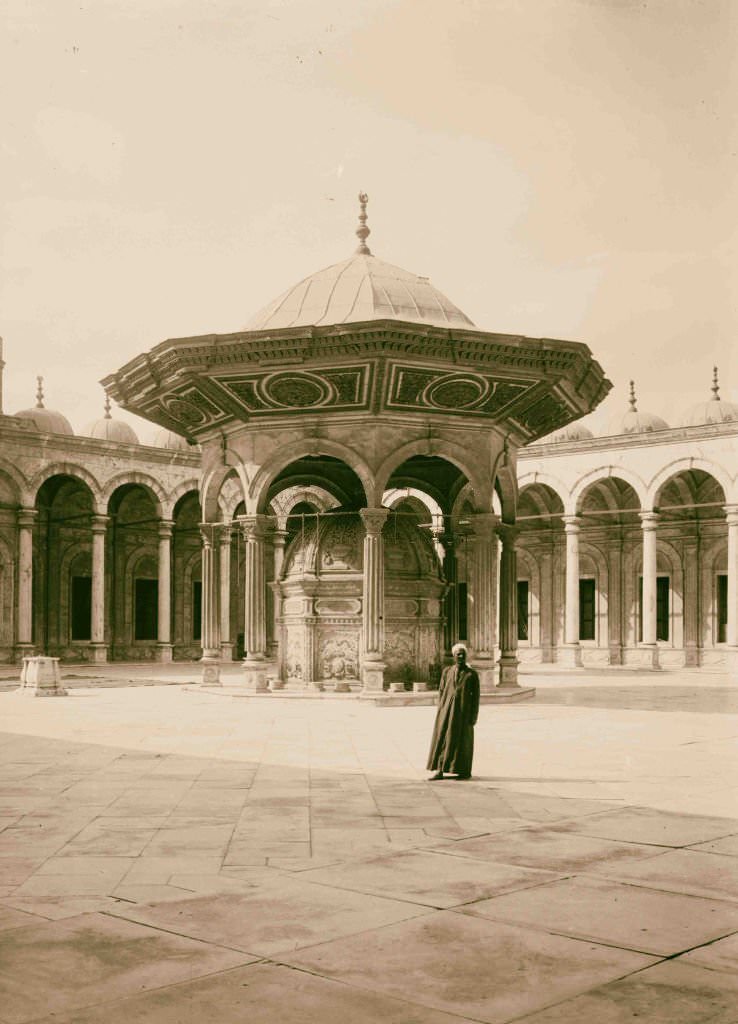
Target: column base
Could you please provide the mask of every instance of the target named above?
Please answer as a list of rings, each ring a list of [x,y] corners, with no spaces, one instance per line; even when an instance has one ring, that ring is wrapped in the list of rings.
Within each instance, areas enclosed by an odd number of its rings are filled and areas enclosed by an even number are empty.
[[[632,663],[638,667],[649,670],[660,670],[658,645],[654,644],[640,644],[634,653],[633,661]]]
[[[498,664],[499,672],[499,680],[496,689],[503,688],[515,688],[519,687],[518,678],[518,659],[514,656],[506,655],[500,657]]]
[[[684,667],[699,667],[701,664],[701,654],[700,649],[693,645],[685,647],[684,658]]]
[[[170,663],[173,659],[173,645],[169,643],[157,643],[156,654],[156,660],[160,663]]]
[[[89,650],[89,662],[96,664],[104,664],[108,662],[108,645],[104,643],[91,642]]]
[[[576,644],[566,644],[558,649],[557,663],[563,667],[574,668],[582,668],[582,656],[581,649],[578,643]]]
[[[495,667],[494,662],[490,659],[473,659],[472,666],[479,676],[480,684],[480,694],[495,692]]]
[[[268,673],[274,669],[269,663],[263,660],[252,660],[246,659],[243,663],[244,672],[243,683],[245,689],[251,693],[269,693]]]
[[[34,645],[31,643],[19,643],[15,646],[14,653],[15,662],[20,665],[23,665],[25,659],[29,657],[33,657],[35,652]]]
[[[383,691],[384,687],[384,671],[386,666],[384,662],[380,661],[365,661],[361,668],[361,673],[362,687],[361,696],[365,696],[375,695]]]
[[[202,675],[201,684],[204,686],[214,687],[222,685],[220,677],[220,665],[218,659],[210,656],[203,656],[200,662],[202,669]]]
[[[625,662],[623,649],[621,645],[612,645],[609,647],[608,664],[612,666],[622,666]]]
[[[220,660],[224,662],[233,662],[233,652],[234,644],[231,642],[222,642],[220,649]]]

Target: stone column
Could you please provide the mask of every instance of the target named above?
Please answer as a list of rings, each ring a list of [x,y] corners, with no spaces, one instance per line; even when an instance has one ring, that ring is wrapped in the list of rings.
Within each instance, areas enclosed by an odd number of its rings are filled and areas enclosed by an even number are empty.
[[[553,551],[550,542],[540,550],[540,581],[539,610],[541,659],[542,663],[552,663],[555,659],[554,617],[553,570]]]
[[[623,611],[623,542],[622,531],[618,527],[617,534],[612,540],[608,552],[608,632],[609,654],[608,660],[610,665],[622,665],[624,661],[624,629],[625,625]]]
[[[578,516],[563,516],[566,540],[564,631],[564,645],[560,652],[559,662],[568,667],[582,667],[579,631],[579,539],[581,520]]]
[[[245,654],[244,667],[246,688],[254,692],[266,692],[268,688],[267,680],[268,664],[266,656],[266,591],[264,557],[264,546],[268,521],[265,515],[249,515],[241,518],[244,540],[244,590],[245,608],[244,641]]]
[[[494,688],[494,650],[496,635],[495,625],[497,578],[497,556],[495,531],[499,519],[492,513],[475,513],[469,517],[474,536],[471,547],[471,569],[472,595],[469,637],[474,667],[479,676],[481,692],[492,692]]]
[[[32,508],[20,508],[17,513],[18,537],[18,616],[16,654],[18,660],[33,655],[33,527],[38,514],[37,510]]]
[[[233,660],[233,643],[230,636],[231,628],[230,618],[231,614],[230,604],[231,592],[231,539],[232,533],[230,523],[224,523],[220,526],[218,539],[219,547],[220,620],[220,656],[222,661],[229,662]]]
[[[726,638],[727,642],[726,661],[727,667],[732,678],[738,680],[738,505],[730,505],[725,508],[727,520],[728,538],[727,595],[727,623]]]
[[[92,552],[91,617],[91,660],[96,663],[107,663],[108,649],[105,640],[105,551],[107,527],[110,518],[103,515],[92,515]]]
[[[201,609],[202,681],[203,685],[212,686],[220,686],[220,652],[218,595],[218,568],[216,560],[215,548],[217,541],[217,525],[203,523],[200,527],[203,544],[202,553],[202,605]]]
[[[642,640],[639,645],[643,667],[659,668],[657,637],[657,532],[658,514],[652,511],[640,512],[643,542],[642,569],[642,596],[641,600],[642,616]]]
[[[271,535],[273,555],[273,580],[269,586],[271,593],[271,605],[273,648],[273,657],[275,657],[280,668],[280,680],[283,680],[283,668],[285,660],[284,643],[284,631],[280,625],[281,599],[280,580],[283,568],[286,544],[289,535],[286,529],[280,527],[278,522]]]
[[[701,631],[702,620],[701,611],[702,600],[700,570],[700,547],[699,526],[696,527],[694,536],[685,538],[683,550],[683,563],[684,567],[683,578],[682,607],[684,657],[685,667],[698,667],[701,663],[702,636]]]
[[[450,532],[442,536],[441,541],[443,548],[443,571],[447,589],[444,600],[445,621],[443,638],[444,652],[450,652],[451,647],[458,638],[458,595],[457,591],[458,579],[458,570],[456,550],[456,539]]]
[[[158,618],[157,641],[157,661],[164,663],[172,662],[171,623],[171,554],[173,522],[169,520],[160,520],[158,528]]]
[[[496,529],[501,542],[499,604],[499,627],[500,645],[499,678],[498,687],[518,687],[517,669],[518,665],[517,650],[518,643],[517,630],[517,559],[515,545],[518,529],[509,525],[501,525]]]
[[[384,607],[384,562],[382,529],[389,513],[387,508],[366,508],[359,511],[366,531],[363,546],[363,578],[362,611],[363,644],[361,673],[362,683],[362,692],[368,694],[382,691],[385,665],[383,661],[384,631],[383,611]]]

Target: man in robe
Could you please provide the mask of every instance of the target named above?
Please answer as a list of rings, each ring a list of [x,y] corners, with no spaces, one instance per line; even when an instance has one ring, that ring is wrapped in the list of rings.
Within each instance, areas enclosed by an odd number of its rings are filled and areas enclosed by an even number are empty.
[[[464,644],[458,643],[452,647],[454,664],[445,668],[441,678],[437,711],[427,766],[428,770],[434,772],[429,781],[441,780],[445,774],[456,775],[457,779],[469,779],[471,775],[474,739],[474,726],[477,720],[480,700],[480,686],[478,674],[466,662],[467,650]]]

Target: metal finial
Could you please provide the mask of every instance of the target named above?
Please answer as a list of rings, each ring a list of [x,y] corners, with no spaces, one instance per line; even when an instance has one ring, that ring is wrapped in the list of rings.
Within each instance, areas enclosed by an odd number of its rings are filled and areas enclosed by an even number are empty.
[[[634,381],[632,379],[629,383],[630,387],[629,401],[631,412],[637,412],[635,389]]]
[[[44,400],[43,385],[43,376],[37,376],[36,408],[44,409],[43,398]]]
[[[104,417],[106,419],[111,419],[111,404],[110,397],[106,392],[104,408],[105,412]]]
[[[713,366],[713,382],[711,390],[712,390],[713,398],[714,401],[720,401],[719,391],[718,374],[718,370],[717,366]]]
[[[360,243],[356,250],[356,254],[372,255],[370,250],[366,243],[367,238],[371,232],[367,224],[367,217],[366,208],[369,197],[365,192],[360,192],[358,196],[360,205],[359,226],[355,232],[360,241]]]

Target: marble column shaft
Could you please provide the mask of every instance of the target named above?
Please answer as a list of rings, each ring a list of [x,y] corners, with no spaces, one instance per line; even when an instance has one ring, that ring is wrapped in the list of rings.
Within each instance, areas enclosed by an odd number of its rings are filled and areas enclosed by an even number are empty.
[[[30,647],[32,643],[33,625],[33,527],[38,515],[37,509],[22,508],[17,511],[18,539],[18,618],[17,637],[19,645]]]
[[[728,532],[727,569],[727,619],[726,638],[728,646],[732,648],[738,648],[738,506],[733,505],[725,507]]]
[[[478,659],[488,660],[492,658],[496,639],[495,620],[497,557],[497,541],[495,531],[499,519],[492,513],[476,513],[470,517],[472,527],[474,534],[472,545],[472,596],[473,600],[470,635],[470,642],[474,657]],[[517,599],[515,605],[517,611]]]
[[[92,576],[91,591],[91,643],[101,645],[105,643],[105,549],[107,528],[109,521],[109,517],[102,515],[92,515]]]
[[[172,535],[174,523],[169,520],[160,520],[158,527],[158,623],[157,640],[160,645],[169,645],[171,641],[171,555]]]
[[[579,645],[579,619],[580,615],[579,602],[579,539],[581,520],[578,516],[564,516],[564,522],[566,541],[565,589],[565,631],[564,635],[565,645]]]
[[[518,646],[517,625],[517,555],[515,545],[518,531],[515,527],[508,525],[501,525],[496,529],[501,542],[500,569],[499,625],[500,665],[499,686],[517,686],[517,650]]]
[[[359,511],[366,531],[363,544],[363,590],[362,613],[364,658],[369,661],[382,661],[384,630],[383,612],[384,606],[384,562],[382,529],[390,511],[384,508],[366,508]]]
[[[244,540],[244,587],[245,605],[244,644],[246,659],[261,661],[266,658],[266,595],[264,553],[264,540],[268,523],[267,517],[262,515],[250,515],[241,518]]]
[[[202,548],[202,596],[201,619],[201,644],[204,658],[216,660],[219,656],[218,578],[215,550],[217,539],[217,527],[212,524],[201,524]]]
[[[230,524],[224,524],[220,527],[218,539],[219,547],[220,616],[220,647],[230,647],[231,617],[230,605],[231,589],[231,529]]]
[[[642,558],[642,643],[651,646],[655,646],[657,642],[657,533],[658,514],[652,512],[641,512],[640,516],[642,525],[643,551]]]

